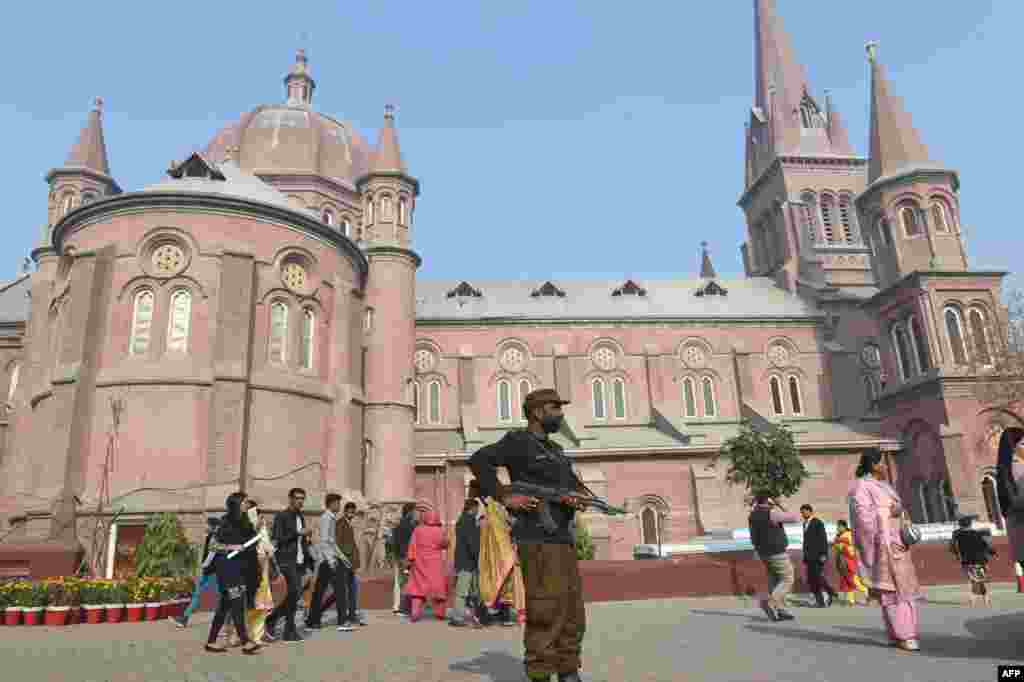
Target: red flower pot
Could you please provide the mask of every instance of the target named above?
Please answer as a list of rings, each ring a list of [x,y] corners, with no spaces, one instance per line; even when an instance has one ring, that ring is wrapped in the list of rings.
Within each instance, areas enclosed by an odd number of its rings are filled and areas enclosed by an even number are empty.
[[[44,624],[48,626],[63,626],[68,623],[70,607],[48,607],[45,612],[44,617]]]
[[[162,608],[162,604],[158,602],[145,604],[145,621],[153,621],[159,619]]]
[[[103,605],[83,605],[84,615],[84,622],[91,624],[97,624],[102,622],[106,607]],[[119,607],[117,611],[121,611]]]
[[[124,605],[120,604],[107,604],[105,610],[106,623],[119,623],[123,620],[125,613]]]
[[[21,624],[22,614],[23,612],[21,607],[7,607],[3,615],[3,621],[5,625],[13,626]]]
[[[83,615],[81,606],[72,606],[69,612],[68,625],[75,625],[80,624],[83,620]]]
[[[24,625],[39,625],[42,621],[42,615],[43,609],[40,607],[26,607],[23,611],[23,621]]]
[[[143,620],[145,616],[146,604],[127,604],[125,608],[125,621],[130,622],[139,622]]]

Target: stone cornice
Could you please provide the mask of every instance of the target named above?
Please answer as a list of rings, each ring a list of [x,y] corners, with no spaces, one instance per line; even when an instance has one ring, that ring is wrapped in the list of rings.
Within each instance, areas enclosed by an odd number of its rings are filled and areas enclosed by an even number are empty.
[[[377,255],[393,255],[403,257],[412,260],[415,264],[416,268],[420,267],[422,261],[419,255],[410,249],[392,245],[383,244],[381,245],[374,245],[366,248],[365,250],[367,257]]]
[[[49,184],[57,177],[63,175],[69,175],[84,176],[89,178],[112,186],[115,195],[121,193],[121,189],[114,178],[103,173],[84,167],[59,167],[50,170],[45,177],[45,181]]]
[[[877,191],[891,184],[899,182],[913,182],[941,177],[952,176],[953,191],[958,191],[960,186],[959,178],[957,172],[951,169],[933,168],[913,168],[890,175],[881,177],[868,185],[862,193],[855,198],[855,203],[859,204]]]
[[[356,179],[355,184],[357,190],[361,192],[365,184],[376,178],[396,178],[404,181],[413,187],[414,197],[420,196],[420,181],[403,171],[393,170],[386,171],[371,171],[362,175]]]
[[[645,325],[689,323],[718,324],[726,324],[738,326],[767,325],[815,327],[826,318],[823,314],[804,317],[756,318],[684,317],[618,318],[522,318],[502,317],[461,319],[457,318],[416,318],[416,327],[454,327],[463,326],[472,327],[554,325],[604,324],[618,324],[634,326]]]
[[[97,221],[102,217],[151,209],[185,211],[206,210],[227,212],[267,219],[272,222],[294,226],[330,244],[349,257],[357,269],[364,284],[368,273],[368,260],[360,249],[350,240],[313,217],[294,210],[242,198],[193,192],[162,192],[134,192],[111,197],[76,208],[54,225],[52,233],[53,245],[58,252],[62,249],[64,238],[76,228]]]
[[[251,172],[268,184],[285,186],[290,189],[307,186],[315,188],[319,185],[323,185],[336,192],[348,192],[357,195],[358,191],[352,183],[313,173],[297,171],[293,173],[283,174],[277,171],[269,170],[265,171],[255,170]]]
[[[746,208],[753,196],[768,180],[773,174],[782,170],[783,165],[824,165],[858,167],[866,166],[868,162],[867,158],[856,156],[804,156],[782,155],[775,157],[772,161],[749,186],[742,194],[737,203],[741,208]]]
[[[927,278],[946,279],[989,278],[1002,279],[1010,273],[1003,271],[947,271],[931,270],[925,271],[915,270],[861,303],[862,307],[871,308],[880,306],[899,289],[911,285],[920,289],[924,289]]]

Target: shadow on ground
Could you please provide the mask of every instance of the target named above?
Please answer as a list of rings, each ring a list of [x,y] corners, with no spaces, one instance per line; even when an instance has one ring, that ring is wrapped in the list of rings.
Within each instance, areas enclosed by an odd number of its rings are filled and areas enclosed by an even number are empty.
[[[524,670],[522,658],[500,651],[484,651],[478,657],[468,660],[462,660],[449,666],[452,671],[470,673],[487,677],[490,682],[521,682],[524,678]]]

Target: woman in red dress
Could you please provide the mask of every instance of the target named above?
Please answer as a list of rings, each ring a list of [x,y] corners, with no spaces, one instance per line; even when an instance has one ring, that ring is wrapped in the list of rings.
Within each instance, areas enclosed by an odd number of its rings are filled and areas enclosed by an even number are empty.
[[[848,604],[852,606],[856,604],[856,593],[861,592],[867,595],[867,589],[863,584],[858,574],[858,560],[852,537],[852,533],[845,520],[839,520],[837,524],[836,538],[833,542],[833,553],[835,558],[837,573],[840,577],[838,591],[845,599]]]
[[[445,620],[448,589],[446,569],[445,551],[449,543],[437,512],[432,511],[426,513],[421,524],[415,528],[411,538],[407,558],[410,563],[410,575],[405,591],[411,599],[411,621],[416,622],[421,618],[425,601],[429,598],[432,602],[434,615],[441,620]]]

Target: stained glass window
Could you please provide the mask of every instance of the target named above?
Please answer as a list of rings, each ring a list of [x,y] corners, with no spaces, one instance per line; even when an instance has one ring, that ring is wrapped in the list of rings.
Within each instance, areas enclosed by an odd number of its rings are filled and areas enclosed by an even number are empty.
[[[269,358],[272,363],[285,364],[287,347],[288,308],[285,303],[278,301],[271,304]]]
[[[145,289],[137,294],[134,301],[132,327],[130,343],[130,354],[135,355],[142,355],[146,353],[149,346],[154,305],[154,293]]]
[[[182,352],[187,352],[190,329],[191,299],[191,293],[186,289],[175,291],[171,298],[167,347],[169,351]]]

